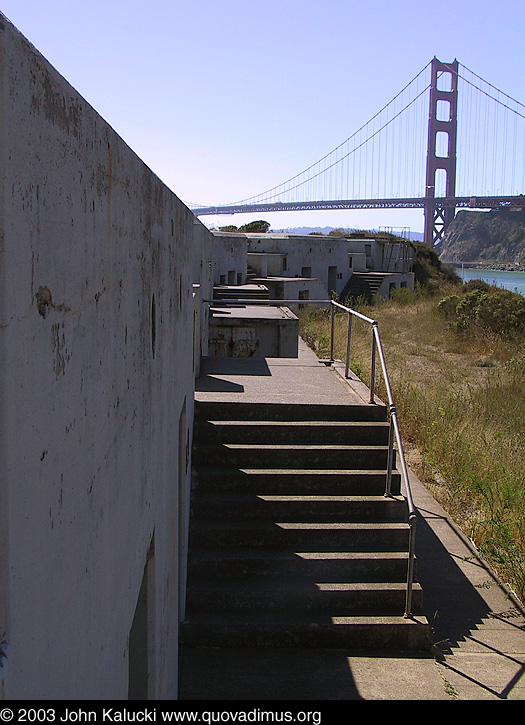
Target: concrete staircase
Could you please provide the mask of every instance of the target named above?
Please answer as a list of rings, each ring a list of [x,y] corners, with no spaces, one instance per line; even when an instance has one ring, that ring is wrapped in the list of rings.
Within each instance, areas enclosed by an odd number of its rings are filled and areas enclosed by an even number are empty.
[[[379,272],[353,272],[348,282],[340,295],[341,299],[365,297],[369,301],[377,293],[383,282],[386,274]]]
[[[269,292],[266,286],[259,284],[245,284],[243,285],[234,285],[230,286],[226,285],[216,285],[213,289],[213,296],[215,300],[225,299],[240,300],[244,299],[255,300],[265,300],[269,299]]]
[[[255,278],[259,276],[259,275],[255,269],[249,265],[247,265],[247,273],[246,277],[247,283],[248,283]]]
[[[194,489],[192,493],[186,619],[181,628],[181,643],[186,646],[303,647],[420,650],[429,647],[429,625],[420,614],[422,591],[417,583],[414,587],[414,618],[404,618],[407,565],[408,532],[405,501],[400,494],[400,474],[395,470],[391,497],[384,497],[388,431],[385,407],[378,405],[299,405],[197,402],[194,441]]]

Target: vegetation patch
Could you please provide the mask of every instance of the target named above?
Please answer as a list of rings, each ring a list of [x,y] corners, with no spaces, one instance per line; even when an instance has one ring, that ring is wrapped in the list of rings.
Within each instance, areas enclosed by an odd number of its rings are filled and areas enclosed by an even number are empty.
[[[452,294],[442,299],[438,305],[438,309],[447,321],[450,327],[458,333],[473,331],[490,333],[499,336],[520,340],[525,330],[525,298],[510,291],[492,286],[480,280],[473,280],[464,285],[462,295]]]
[[[270,229],[270,223],[263,220],[256,220],[243,225],[239,227],[234,225],[230,225],[219,227],[219,231],[223,232],[244,233],[268,233]]]
[[[426,286],[419,282],[414,293],[402,289],[388,301],[377,301],[371,306],[361,300],[351,306],[378,321],[387,365],[409,462],[423,482],[521,600],[525,601],[525,479],[523,429],[525,417],[525,302],[524,297],[483,284],[446,281],[447,272],[437,267]],[[299,311],[301,335],[320,357],[328,357],[330,344],[330,312],[308,308]],[[349,366],[367,385],[370,379],[371,332],[369,325],[353,318]],[[339,312],[335,318],[335,356],[344,361],[346,354],[347,315]],[[377,392],[384,399],[386,394],[379,379]],[[431,257],[422,257],[428,271],[433,262]]]

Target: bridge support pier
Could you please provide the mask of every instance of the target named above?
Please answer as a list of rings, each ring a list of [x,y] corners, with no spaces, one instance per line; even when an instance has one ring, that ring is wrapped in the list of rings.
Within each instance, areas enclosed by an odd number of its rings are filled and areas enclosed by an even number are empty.
[[[424,242],[433,247],[441,241],[455,215],[455,208],[440,205],[439,197],[455,197],[457,122],[458,60],[451,63],[443,63],[434,57],[431,66],[431,83],[429,115],[426,177]]]

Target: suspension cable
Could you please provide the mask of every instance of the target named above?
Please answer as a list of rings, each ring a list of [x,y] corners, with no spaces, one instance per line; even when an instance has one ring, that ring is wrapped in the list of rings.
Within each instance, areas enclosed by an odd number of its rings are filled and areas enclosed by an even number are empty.
[[[298,178],[312,170],[331,157],[335,152],[357,136],[378,117],[408,89],[421,75],[425,73],[431,64],[430,61],[416,76],[379,111],[368,121],[350,136],[331,151],[300,173],[295,175],[284,182],[261,193],[236,202],[233,205],[245,204],[252,200],[262,197],[269,200],[277,195],[272,192],[277,192],[283,188],[286,184],[296,182]],[[375,136],[377,134],[372,135],[340,159],[339,162],[349,156]],[[334,166],[336,164],[332,163],[316,174],[307,178],[314,178],[318,176]],[[417,96],[414,101],[427,90],[429,86],[427,86],[422,93]],[[295,185],[287,191],[301,185],[300,183]],[[404,111],[412,104],[408,104],[403,110]],[[383,130],[384,126],[378,130]]]
[[[508,99],[514,102],[525,109],[525,105],[499,89],[487,81],[464,65],[461,63],[461,67],[465,69],[479,80],[486,84],[488,86],[507,98]],[[465,80],[466,80],[463,76],[459,76],[458,72],[458,76]]]
[[[372,139],[406,111],[409,108],[431,87],[427,86],[394,116],[382,126],[372,134],[339,159],[327,165],[321,170],[309,178],[310,180],[321,176],[334,167],[339,163],[350,156],[363,147]],[[281,188],[299,178],[302,174],[298,174],[282,184],[256,196],[259,197],[264,196],[266,201],[289,192],[306,183],[305,181],[301,181],[294,185],[289,187],[283,192]],[[250,197],[233,204],[229,204],[224,206],[232,206],[245,204],[257,197]],[[281,190],[280,192],[266,197],[272,191],[276,191]],[[321,161],[326,161],[331,154],[327,154]],[[308,170],[318,165],[313,164]]]

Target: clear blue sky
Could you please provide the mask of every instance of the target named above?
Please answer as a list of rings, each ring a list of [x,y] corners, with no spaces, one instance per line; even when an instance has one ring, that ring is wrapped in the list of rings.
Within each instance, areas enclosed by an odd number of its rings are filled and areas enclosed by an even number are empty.
[[[0,10],[104,118],[145,162],[183,201],[209,204],[233,201],[262,192],[299,172],[339,144],[383,106],[435,56],[446,62],[456,59],[494,85],[525,104],[524,48],[525,4],[522,0],[445,0],[435,3],[425,0],[223,0],[65,0],[0,0]],[[305,225],[354,227],[407,226],[414,231],[422,231],[422,214],[416,211],[390,212],[312,212],[262,215],[276,228]],[[220,218],[220,223],[241,223],[247,220],[239,216]],[[206,224],[218,221],[203,217]]]

